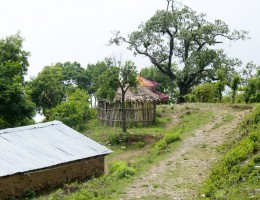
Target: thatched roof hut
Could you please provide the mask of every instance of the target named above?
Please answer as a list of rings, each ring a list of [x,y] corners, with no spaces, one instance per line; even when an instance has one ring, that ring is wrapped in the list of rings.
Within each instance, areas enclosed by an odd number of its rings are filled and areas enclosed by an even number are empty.
[[[125,96],[125,100],[126,102],[147,101],[156,101],[156,102],[160,100],[160,99],[159,95],[151,91],[149,88],[141,86],[137,86],[136,88],[132,88],[128,89]],[[114,101],[121,101],[122,92],[120,88],[118,88]]]
[[[155,120],[156,104],[160,99],[159,95],[153,92],[147,87],[138,86],[135,88],[129,88],[126,93],[125,98],[125,102],[124,100],[125,105],[126,123],[128,127],[133,126],[146,126],[152,124]],[[117,91],[117,92],[113,102],[103,100],[98,102],[98,117],[102,123],[107,125],[114,126],[120,126],[122,122],[122,111],[121,107],[122,99],[122,92],[120,88]]]
[[[146,79],[138,75],[137,80],[139,84],[136,88],[130,88],[126,91],[125,98],[125,110],[127,126],[145,126],[154,123],[155,119],[156,108],[156,104],[162,102],[167,102],[169,98],[168,96],[162,93],[157,91],[159,85],[157,82]],[[113,102],[104,100],[98,102],[98,117],[102,123],[107,125],[114,126],[120,126],[122,122],[122,112],[121,108],[122,98],[122,93],[121,88],[118,88]]]

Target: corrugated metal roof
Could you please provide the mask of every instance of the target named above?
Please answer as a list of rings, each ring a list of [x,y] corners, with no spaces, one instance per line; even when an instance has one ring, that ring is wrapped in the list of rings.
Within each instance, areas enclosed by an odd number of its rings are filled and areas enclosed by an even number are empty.
[[[26,172],[56,165],[77,160],[111,153],[112,151],[69,127],[58,121],[54,121],[45,123],[16,128],[0,130],[0,176],[6,176],[21,172]]]

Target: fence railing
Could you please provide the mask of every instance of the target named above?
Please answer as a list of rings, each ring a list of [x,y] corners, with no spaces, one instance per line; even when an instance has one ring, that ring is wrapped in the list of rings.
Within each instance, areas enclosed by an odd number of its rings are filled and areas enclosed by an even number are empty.
[[[142,102],[125,102],[125,106],[126,122],[127,127],[138,126],[146,126],[154,123],[155,121],[156,107],[156,103],[153,101],[146,101]],[[104,101],[98,101],[97,115],[102,124],[108,125],[111,126],[120,126],[122,122],[122,115],[121,102],[111,103]]]

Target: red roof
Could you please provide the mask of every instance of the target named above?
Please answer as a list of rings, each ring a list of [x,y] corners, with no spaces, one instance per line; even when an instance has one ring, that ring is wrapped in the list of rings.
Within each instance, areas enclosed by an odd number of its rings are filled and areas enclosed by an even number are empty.
[[[154,94],[155,92],[158,96],[159,94],[160,101],[165,102],[167,102],[169,100],[169,96],[165,94],[158,91],[154,91]]]
[[[139,76],[138,75],[137,80],[140,86],[149,88],[151,91],[158,95],[159,95],[160,102],[167,102],[169,99],[168,95],[165,94],[160,92],[156,91],[156,88],[160,85],[157,82],[149,80],[143,77]]]
[[[146,79],[144,77],[139,76],[137,77],[137,81],[138,81],[140,86],[147,87],[151,88],[152,89],[156,89],[154,88],[158,87],[159,84],[157,82]]]

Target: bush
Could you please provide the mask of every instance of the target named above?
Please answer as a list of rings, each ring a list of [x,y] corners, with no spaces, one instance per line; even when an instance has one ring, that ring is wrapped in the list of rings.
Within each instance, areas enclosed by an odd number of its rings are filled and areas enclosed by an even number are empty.
[[[155,144],[154,148],[160,150],[158,151],[166,149],[167,145],[166,141],[163,139],[159,141]]]
[[[145,146],[147,144],[143,141],[139,141],[135,143],[135,145],[137,148],[141,148]]]
[[[109,172],[114,176],[120,179],[123,178],[127,178],[133,176],[136,172],[137,171],[133,168],[128,166],[126,162],[120,161],[115,161],[111,166],[109,169]]]
[[[205,83],[200,85],[199,85],[194,88],[192,92],[192,93],[195,97],[195,98],[198,102],[209,103],[215,102],[216,98],[217,98],[216,93],[217,87],[216,83]]]
[[[197,101],[196,98],[197,97],[193,94],[188,94],[184,96],[185,102],[188,102],[193,103]]]
[[[165,135],[164,138],[165,142],[168,144],[170,144],[176,141],[180,140],[180,136],[179,133],[169,133]]]
[[[75,128],[79,125],[83,123],[87,120],[92,118],[95,112],[93,109],[89,108],[89,97],[85,91],[80,89],[70,88],[71,89],[67,91],[67,100],[62,102],[62,103],[51,109],[46,111],[45,116],[46,114],[46,121],[59,120],[63,122],[65,124],[73,128]],[[83,127],[79,127],[79,131],[81,128]]]
[[[35,191],[32,189],[28,189],[24,194],[22,197],[26,200],[29,199],[27,200],[32,199],[36,196],[36,195]]]
[[[126,144],[128,140],[129,136],[129,134],[127,133],[123,133],[119,134],[116,133],[109,135],[108,141],[109,139],[110,144],[115,145]]]

